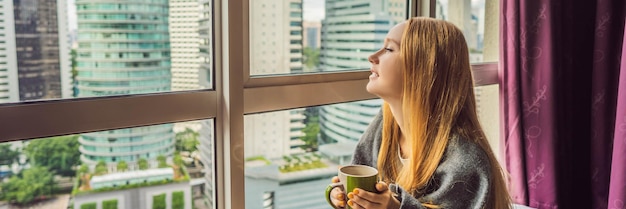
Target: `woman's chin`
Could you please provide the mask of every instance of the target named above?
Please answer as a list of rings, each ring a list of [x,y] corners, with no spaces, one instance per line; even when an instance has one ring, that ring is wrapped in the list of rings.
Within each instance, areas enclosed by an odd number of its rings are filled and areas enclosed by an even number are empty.
[[[370,83],[372,82],[368,83],[366,87],[366,91],[371,94],[373,94],[378,96],[378,95],[377,91],[378,92],[372,83]]]
[[[372,92],[373,89],[371,81],[366,85],[366,91],[372,94],[374,94],[373,90]]]

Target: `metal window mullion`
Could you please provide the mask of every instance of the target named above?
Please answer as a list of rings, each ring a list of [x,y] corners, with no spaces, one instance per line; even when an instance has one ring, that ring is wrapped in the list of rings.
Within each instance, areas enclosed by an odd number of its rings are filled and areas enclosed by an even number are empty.
[[[322,105],[372,99],[378,98],[366,91],[365,87],[370,79],[353,80],[330,82],[297,84],[291,85],[269,86],[244,89],[244,114],[250,114],[290,109],[304,107]]]
[[[253,87],[244,88],[244,114],[250,114],[283,110],[311,106],[323,105],[378,98],[364,90],[369,80],[360,74],[354,74],[350,77],[344,77],[343,80],[319,82],[303,82],[301,83],[289,81],[298,81],[299,76],[279,77],[263,78]],[[488,85],[498,84],[498,63],[479,63],[472,65],[472,71],[475,87]],[[282,83],[289,83],[283,85]]]
[[[128,95],[111,97],[71,99],[49,101],[27,102],[16,104],[6,104],[0,105],[0,142],[31,139],[90,132],[160,124],[212,118],[216,116],[216,91],[191,91],[184,92],[138,95]]]
[[[221,54],[222,66],[216,67],[216,72],[219,72],[216,81],[219,94],[218,114],[216,128],[216,145],[218,164],[223,164],[217,166],[218,196],[217,208],[222,209],[245,209],[245,201],[244,172],[244,133],[243,96],[244,84],[249,78],[249,1],[227,0],[220,3],[220,13],[215,15],[221,17],[219,29],[220,37],[215,41],[222,43],[221,49],[215,54]]]
[[[249,80],[244,84],[244,89],[253,88],[274,86],[293,85],[303,84],[320,83],[324,83],[340,81],[345,81],[367,79],[371,73],[371,72],[364,70],[360,70],[356,71],[331,72],[321,73],[294,74],[282,75],[264,76],[254,77]]]
[[[436,17],[436,0],[411,0],[411,2],[416,6],[412,6],[411,9],[415,12],[415,16],[431,17],[434,18]]]

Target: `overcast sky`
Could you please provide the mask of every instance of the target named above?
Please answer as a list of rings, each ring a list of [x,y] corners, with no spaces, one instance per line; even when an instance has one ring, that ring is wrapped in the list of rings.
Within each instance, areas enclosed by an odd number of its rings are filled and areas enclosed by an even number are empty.
[[[303,19],[306,21],[321,21],[325,16],[325,1],[319,0],[303,0]]]

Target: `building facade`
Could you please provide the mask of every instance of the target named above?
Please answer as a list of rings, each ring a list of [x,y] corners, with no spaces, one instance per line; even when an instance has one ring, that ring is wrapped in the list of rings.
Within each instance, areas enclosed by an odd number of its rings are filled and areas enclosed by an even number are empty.
[[[129,189],[125,189],[102,192],[97,192],[85,194],[80,194],[73,196],[73,208],[82,208],[83,205],[94,205],[98,208],[103,208],[103,204],[112,204],[117,206],[115,208],[151,209],[156,207],[152,206],[156,204],[161,204],[165,206],[164,208],[173,208],[174,204],[182,204],[184,209],[192,209],[192,200],[191,187],[188,181],[175,183]]]
[[[207,88],[207,78],[201,77],[200,69],[201,59],[199,56],[199,48],[200,42],[198,29],[200,16],[200,9],[198,0],[170,0],[169,5],[169,18],[171,57],[172,86],[172,91],[187,90],[194,90]]]
[[[212,51],[213,32],[212,28],[213,20],[212,13],[213,9],[212,0],[199,0],[200,15],[198,29],[198,35],[200,39],[199,52],[200,63],[199,80],[206,82],[206,86],[213,86],[213,80],[211,74],[213,67],[213,56]],[[216,192],[214,191],[215,185],[215,177],[214,173],[215,169],[214,160],[214,139],[215,134],[214,129],[215,128],[213,120],[205,120],[201,122],[200,137],[200,142],[198,149],[202,161],[204,174],[204,192],[206,206],[210,209],[216,208],[215,196]]]
[[[64,1],[50,0],[21,0],[19,1],[13,1],[15,29],[15,37],[19,92],[20,101],[47,99],[69,98],[72,94],[69,53],[69,40],[67,28],[68,24],[66,19],[67,11]]]
[[[3,21],[0,22],[0,92],[0,103],[15,102],[19,101],[18,81],[17,62],[16,53],[14,12],[13,5],[13,1],[0,1],[0,17]]]
[[[320,48],[321,40],[321,22],[304,21],[303,24],[303,47],[308,47],[314,49]]]
[[[302,55],[302,21],[302,0],[256,0],[250,2],[250,19],[254,20],[250,25],[250,72],[251,76],[298,73],[303,72]],[[304,144],[300,139],[303,135],[301,129],[305,127],[304,122],[303,108],[294,110],[281,111],[249,115],[244,118],[245,157],[262,156],[272,159],[292,154],[305,152],[299,147]]]
[[[388,30],[396,24],[406,19],[406,1],[394,0],[377,1],[373,0],[355,0],[351,1],[331,0],[326,0],[326,17],[322,22],[321,53],[320,57],[321,69],[325,71],[336,71],[362,69],[369,69],[371,65],[368,60],[368,56],[381,48]],[[324,106],[320,111],[321,144],[340,142],[350,142],[357,141],[365,130],[367,126],[380,109],[381,101],[377,100],[346,103]]]
[[[72,98],[72,87],[68,30],[67,11],[66,0],[17,0],[0,2],[0,17],[2,17],[0,35],[0,103],[48,99]]]
[[[171,91],[170,50],[168,24],[168,0],[134,0],[119,2],[76,0],[78,35],[76,88],[78,97],[106,96],[162,92]],[[134,162],[140,159],[154,159],[160,155],[168,157],[174,153],[174,146],[175,142],[171,124],[166,124],[135,128],[131,128],[97,132],[83,134],[79,137],[81,157],[82,162],[94,165],[98,160],[112,163],[121,161]]]

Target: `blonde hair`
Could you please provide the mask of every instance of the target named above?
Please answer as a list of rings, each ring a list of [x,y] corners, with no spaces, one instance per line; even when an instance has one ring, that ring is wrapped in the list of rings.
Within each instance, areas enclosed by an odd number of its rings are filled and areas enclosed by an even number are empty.
[[[402,106],[403,129],[411,147],[410,163],[399,168],[399,159],[397,155],[402,134],[400,127],[396,122],[387,103],[383,103],[383,138],[378,159],[378,163],[383,181],[390,183],[396,183],[414,195],[421,195],[432,177],[452,136],[458,136],[464,140],[471,140],[482,148],[488,156],[491,167],[491,183],[488,188],[490,196],[485,204],[485,208],[510,208],[510,200],[501,168],[490,147],[479,123],[473,89],[473,81],[470,68],[468,48],[462,32],[454,25],[446,21],[429,18],[418,18],[407,19],[401,42],[400,51],[403,63],[403,83]],[[427,207],[436,208],[436,202],[422,204]]]

